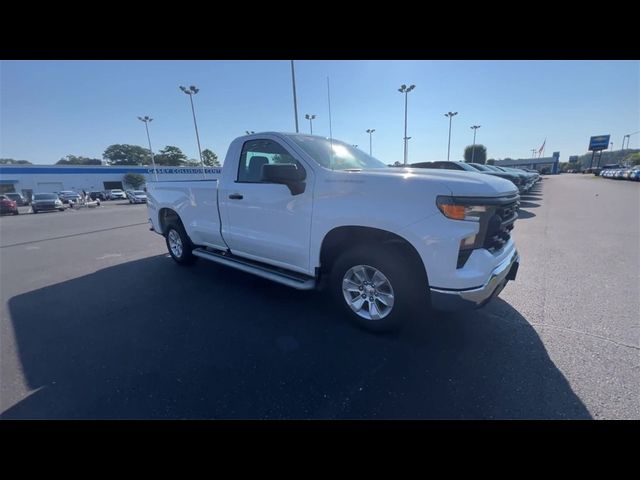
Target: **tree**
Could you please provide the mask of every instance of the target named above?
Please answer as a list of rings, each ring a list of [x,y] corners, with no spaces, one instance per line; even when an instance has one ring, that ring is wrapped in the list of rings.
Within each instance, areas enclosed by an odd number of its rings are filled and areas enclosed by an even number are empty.
[[[473,163],[486,164],[487,150],[485,146],[480,144],[476,144],[475,146],[466,146],[464,153],[464,158],[466,163],[471,163],[473,157]],[[475,148],[475,154],[473,152]]]
[[[139,189],[146,181],[144,176],[140,174],[136,173],[128,173],[123,176],[123,182],[131,186],[135,189]]]
[[[493,159],[488,159],[486,162],[487,165],[494,165],[495,163],[495,159],[491,158]]]
[[[203,161],[205,165],[210,166],[219,167],[220,165],[220,161],[219,163],[218,157],[213,151],[209,149],[206,149],[202,151],[202,155]]]
[[[32,165],[32,162],[25,160],[17,160],[9,158],[0,158],[0,164],[5,165],[14,165],[12,164],[19,165]]]
[[[625,164],[634,165],[640,165],[640,153],[636,152],[631,154],[624,158],[624,162]]]
[[[63,158],[56,162],[56,165],[102,165],[102,161],[99,159],[84,157],[83,156],[67,155],[66,158]]]
[[[559,162],[559,171],[563,173],[570,169],[575,169],[575,162],[569,163],[571,162]]]
[[[187,159],[186,155],[182,152],[180,148],[173,146],[166,146],[164,149],[160,150],[159,154],[154,156],[156,165],[173,166],[179,166],[183,165],[187,163]]]
[[[102,155],[109,165],[147,165],[151,164],[151,158],[150,151],[147,149],[136,145],[120,144],[109,145]]]

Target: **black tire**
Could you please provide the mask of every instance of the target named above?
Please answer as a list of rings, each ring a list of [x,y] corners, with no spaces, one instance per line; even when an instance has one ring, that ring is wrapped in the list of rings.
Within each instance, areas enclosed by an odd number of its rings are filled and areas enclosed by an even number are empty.
[[[165,240],[168,251],[174,261],[180,265],[190,265],[194,264],[198,257],[195,256],[191,253],[194,247],[182,225],[180,222],[172,222],[165,228]],[[172,231],[176,232],[180,240],[182,247],[180,256],[177,256],[171,247],[170,242],[170,236]]]
[[[329,287],[332,297],[347,318],[358,326],[368,331],[377,333],[398,331],[406,325],[412,318],[422,316],[430,312],[426,298],[426,294],[428,287],[408,260],[407,256],[399,248],[389,245],[373,245],[357,247],[342,254],[336,261],[331,269]],[[343,293],[342,284],[346,274],[353,266],[362,265],[374,268],[383,274],[388,280],[393,290],[394,302],[390,312],[382,318],[374,320],[361,317],[350,307]],[[365,300],[366,309],[365,316],[369,310],[369,302]]]
[[[17,209],[14,213],[13,211],[13,215],[19,215],[19,211]]]
[[[33,208],[32,207],[32,212],[33,214],[37,214],[38,212],[38,210]]]
[[[59,208],[58,210],[62,212],[66,211],[65,210],[65,208]]]

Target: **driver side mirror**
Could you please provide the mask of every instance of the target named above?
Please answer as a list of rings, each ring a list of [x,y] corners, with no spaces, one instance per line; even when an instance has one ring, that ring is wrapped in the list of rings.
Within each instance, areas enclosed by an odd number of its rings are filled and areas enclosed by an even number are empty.
[[[265,183],[274,183],[287,185],[292,195],[297,195],[303,193],[305,190],[306,171],[302,168],[298,168],[297,164],[290,163],[286,164],[266,164],[262,166],[262,174],[261,181]]]

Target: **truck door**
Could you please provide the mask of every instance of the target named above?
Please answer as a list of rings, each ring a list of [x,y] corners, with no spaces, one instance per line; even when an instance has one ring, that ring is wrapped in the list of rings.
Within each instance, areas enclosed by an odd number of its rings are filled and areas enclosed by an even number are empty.
[[[289,152],[286,147],[271,139],[253,139],[245,142],[242,149],[237,173],[233,182],[222,182],[219,193],[219,204],[221,208],[223,236],[232,253],[241,256],[297,271],[307,273],[314,273],[309,271],[309,250],[312,203],[313,172]],[[262,165],[277,163],[294,163],[297,167],[305,170],[307,176],[304,185],[304,191],[294,195],[287,185],[262,182]]]

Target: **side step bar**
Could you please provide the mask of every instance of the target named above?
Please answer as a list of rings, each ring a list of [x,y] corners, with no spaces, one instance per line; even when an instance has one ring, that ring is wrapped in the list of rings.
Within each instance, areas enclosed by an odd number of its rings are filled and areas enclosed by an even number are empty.
[[[236,257],[229,255],[224,255],[207,250],[203,248],[196,248],[191,252],[195,256],[240,270],[299,290],[310,290],[316,288],[316,281],[314,278],[298,274],[293,272],[289,273],[282,270],[267,265]]]

